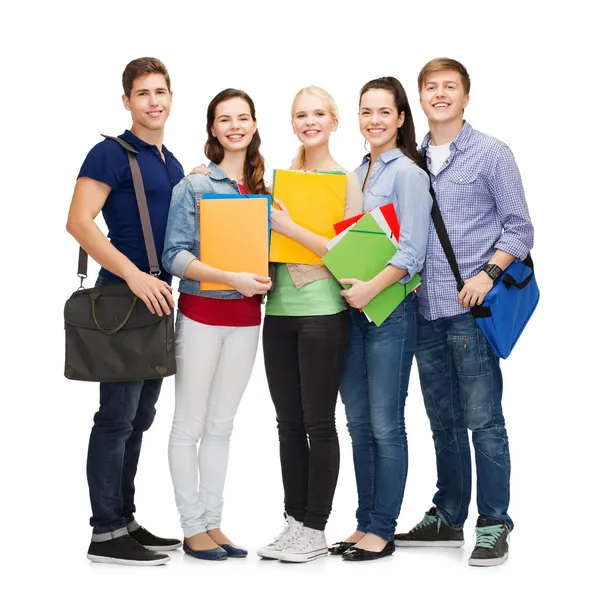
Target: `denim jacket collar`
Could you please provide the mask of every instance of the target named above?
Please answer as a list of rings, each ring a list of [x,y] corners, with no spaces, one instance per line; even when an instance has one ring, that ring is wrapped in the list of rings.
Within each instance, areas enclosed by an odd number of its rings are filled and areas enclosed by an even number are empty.
[[[215,163],[211,161],[207,167],[210,171],[209,178],[215,181],[221,181],[226,180],[231,183],[236,183],[230,179],[224,171],[218,167]]]

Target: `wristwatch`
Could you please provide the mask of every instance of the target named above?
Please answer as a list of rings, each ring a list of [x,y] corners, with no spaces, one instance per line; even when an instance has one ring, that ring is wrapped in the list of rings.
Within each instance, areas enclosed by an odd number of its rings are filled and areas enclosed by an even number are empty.
[[[484,272],[495,282],[503,275],[503,271],[500,267],[495,264],[488,263],[483,267],[482,271]]]

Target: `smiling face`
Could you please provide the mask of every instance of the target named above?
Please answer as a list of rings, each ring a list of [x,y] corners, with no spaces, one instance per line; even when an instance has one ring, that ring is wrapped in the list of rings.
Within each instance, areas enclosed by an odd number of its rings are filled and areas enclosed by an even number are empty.
[[[469,97],[465,90],[460,74],[453,70],[441,70],[428,73],[420,91],[420,104],[429,121],[436,124],[462,124],[464,108],[468,105]]]
[[[337,118],[333,116],[325,100],[313,94],[307,93],[303,93],[296,100],[293,107],[292,116],[292,124],[293,130],[302,144],[306,147],[316,147],[328,143],[332,131],[336,131],[338,123]]]
[[[215,119],[211,127],[211,134],[216,137],[218,141],[226,152],[230,152],[245,151],[251,142],[257,127],[256,123],[251,116],[251,109],[247,101],[239,97],[234,97],[221,102],[216,106],[215,113]]]
[[[369,89],[363,93],[360,100],[359,115],[359,124],[361,133],[371,145],[372,150],[377,150],[379,154],[397,147],[397,138],[398,128],[402,126],[405,117],[404,112],[398,113],[393,93],[383,89]]]
[[[145,131],[158,131],[164,128],[166,120],[169,116],[172,104],[172,94],[169,90],[164,75],[155,73],[137,77],[133,82],[130,96],[123,95],[122,99],[126,109],[131,112],[133,124],[132,130],[135,134],[136,129],[139,133]]]

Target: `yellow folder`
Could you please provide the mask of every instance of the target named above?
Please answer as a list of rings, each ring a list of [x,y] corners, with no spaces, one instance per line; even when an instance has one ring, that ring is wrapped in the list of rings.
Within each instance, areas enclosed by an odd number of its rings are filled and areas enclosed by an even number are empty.
[[[227,271],[248,272],[267,277],[268,273],[269,215],[271,198],[268,196],[228,194],[204,194],[199,201],[200,249],[200,260],[210,266]],[[199,284],[201,290],[229,290],[234,289],[225,284],[203,281]]]
[[[343,173],[334,172],[330,173],[281,170],[275,169],[273,177],[273,195],[287,207],[293,220],[300,225],[318,234],[331,239],[335,236],[333,224],[343,219],[346,194],[347,176]],[[322,260],[315,254],[297,242],[276,232],[272,232],[269,259],[274,262],[309,264],[323,264]],[[279,210],[274,204],[273,210]]]

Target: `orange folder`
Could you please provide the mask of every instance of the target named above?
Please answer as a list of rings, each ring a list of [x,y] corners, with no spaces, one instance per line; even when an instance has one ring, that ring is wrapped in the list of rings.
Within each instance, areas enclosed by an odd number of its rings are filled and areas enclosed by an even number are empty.
[[[346,196],[347,176],[340,172],[309,172],[276,169],[274,172],[273,195],[285,205],[294,221],[305,228],[329,239],[333,238],[335,234],[333,224],[343,219]],[[272,232],[269,259],[274,262],[309,264],[323,264],[321,258],[297,242],[283,235]],[[276,206],[272,210],[279,210]]]
[[[269,229],[269,216],[271,197],[264,195],[216,194],[203,194],[199,202],[200,248],[200,260],[210,266],[227,271],[248,272],[267,277],[268,273]],[[232,290],[231,286],[202,280],[200,290]]]

